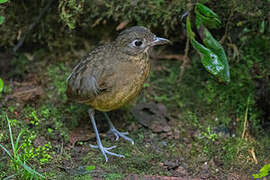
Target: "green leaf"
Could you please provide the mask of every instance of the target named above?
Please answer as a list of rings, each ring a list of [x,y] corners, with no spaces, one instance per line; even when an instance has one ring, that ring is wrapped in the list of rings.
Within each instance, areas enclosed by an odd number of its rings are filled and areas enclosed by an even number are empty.
[[[20,165],[28,172],[32,175],[37,176],[41,176],[39,177],[46,178],[44,176],[30,167],[25,164],[25,162],[20,161]]]
[[[90,166],[86,166],[86,170],[91,171],[96,169],[96,166],[92,165],[88,165]]]
[[[3,91],[4,83],[2,79],[0,77],[0,93]]]
[[[8,122],[8,124],[10,139],[11,143],[14,156],[15,157],[16,156],[16,152],[14,144],[12,132],[9,119],[7,115],[8,114],[5,114],[7,122]]]
[[[201,61],[203,65],[209,73],[213,74],[213,75],[218,77],[221,81],[225,81],[228,82],[230,81],[229,68],[226,57],[225,53],[222,47],[212,36],[209,31],[208,32],[206,28],[203,29],[206,29],[201,32],[205,37],[202,38],[202,39],[206,37],[207,37],[206,41],[203,41],[205,45],[205,46],[201,44],[197,41],[195,39],[195,35],[192,31],[191,27],[190,18],[188,17],[186,22],[187,34],[190,39],[192,45],[197,51],[200,55],[201,57]]]
[[[20,150],[19,149],[19,144],[20,138],[24,131],[25,130],[21,130],[16,140],[15,147],[16,151]]]
[[[217,77],[219,77],[221,81],[229,82],[230,80],[230,73],[229,66],[225,52],[222,46],[211,34],[202,24],[200,27],[200,29],[199,34],[204,43],[204,44],[212,53],[216,55],[218,60],[221,62],[224,67]]]
[[[8,155],[11,159],[13,158],[11,154],[4,146],[0,144],[0,146]]]
[[[5,18],[4,16],[0,16],[0,25],[4,22]]]
[[[8,0],[0,0],[0,4],[8,2]]]
[[[270,171],[270,164],[268,164],[264,165],[260,170],[260,173],[256,174],[251,175],[255,178],[260,178],[268,176]]]
[[[207,71],[216,76],[221,76],[218,74],[221,74],[224,68],[224,66],[217,55],[212,51],[201,44],[195,40],[193,39],[191,42],[192,46],[196,49],[199,54],[200,54],[202,63],[204,67],[205,67]]]
[[[195,7],[196,23],[203,24],[210,28],[220,28],[221,24],[221,20],[220,22],[218,15],[206,6],[200,3],[197,3]]]
[[[195,35],[193,31],[192,30],[190,21],[190,17],[188,16],[186,21],[186,25],[187,35],[190,39],[195,39]]]
[[[262,21],[260,25],[260,32],[262,35],[265,31],[265,21]]]

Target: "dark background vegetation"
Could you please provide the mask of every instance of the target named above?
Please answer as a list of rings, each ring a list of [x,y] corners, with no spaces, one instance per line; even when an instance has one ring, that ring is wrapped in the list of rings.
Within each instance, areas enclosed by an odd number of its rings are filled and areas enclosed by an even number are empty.
[[[59,179],[63,178],[80,179],[95,177],[110,179],[121,179],[132,174],[189,177],[196,177],[207,179],[249,179],[265,164],[270,163],[270,63],[269,59],[270,35],[269,25],[270,21],[269,0],[213,0],[205,1],[207,6],[218,14],[222,22],[222,28],[210,31],[217,40],[221,40],[229,61],[231,73],[231,82],[227,85],[219,83],[215,78],[205,71],[196,52],[190,47],[187,61],[183,67],[183,58],[186,40],[185,28],[180,18],[186,9],[187,2],[178,0],[126,0],[112,1],[100,0],[94,1],[78,0],[54,0],[42,18],[37,21],[36,19],[50,0],[11,0],[0,7],[0,15],[5,16],[5,21],[0,27],[0,76],[4,81],[4,90],[0,95],[0,143],[8,149],[11,149],[5,113],[9,117],[15,138],[23,128],[20,151],[21,157],[49,179]],[[95,139],[87,115],[87,107],[67,101],[65,93],[65,80],[78,60],[99,45],[115,39],[120,29],[135,25],[143,25],[159,36],[172,40],[172,45],[155,49],[152,61],[152,72],[137,103],[154,102],[167,108],[166,115],[170,117],[167,123],[170,128],[170,132],[162,129],[158,132],[152,128],[141,126],[128,108],[111,113],[113,120],[120,129],[129,129],[136,145],[132,146],[121,140],[116,151],[125,155],[125,159],[110,158],[110,162],[105,165],[102,155],[88,147],[89,142],[94,143]],[[27,179],[27,174],[17,168],[4,152],[0,150],[0,179],[16,173],[15,177]],[[77,172],[79,167],[91,167],[95,169],[85,175]],[[14,54],[13,49],[24,36],[25,38],[22,45]],[[88,128],[86,133],[78,133],[82,124]],[[106,145],[111,145],[114,141],[103,136]],[[39,23],[29,32],[29,27],[34,21]],[[179,74],[184,69],[182,80],[179,82]],[[100,127],[102,132],[106,133],[106,127]],[[170,55],[177,55],[173,59]]]

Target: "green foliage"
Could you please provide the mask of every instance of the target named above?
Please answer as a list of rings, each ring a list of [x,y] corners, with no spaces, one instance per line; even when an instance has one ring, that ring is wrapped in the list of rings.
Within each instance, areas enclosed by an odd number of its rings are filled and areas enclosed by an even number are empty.
[[[5,19],[5,17],[4,16],[0,16],[0,25],[3,24],[3,23]],[[0,4],[2,4],[8,2],[8,0],[0,0]]]
[[[91,171],[96,169],[96,166],[92,165],[88,165],[90,166],[86,166],[86,170]]]
[[[270,171],[270,164],[268,164],[264,165],[260,170],[260,173],[257,174],[253,174],[253,178],[262,178],[268,176]]]
[[[76,20],[81,13],[82,15],[83,10],[83,6],[85,2],[85,0],[78,1],[76,0],[70,0],[68,1],[59,1],[59,5],[60,17],[63,22],[71,29],[74,29],[76,25]]]
[[[37,116],[36,111],[32,111],[31,116],[29,116],[33,119],[29,122],[34,125],[39,125],[40,121],[38,117]]]
[[[163,27],[166,33],[171,29],[176,29],[178,25],[179,20],[179,16],[185,8],[185,2],[181,1],[172,1],[169,3],[164,0],[158,0],[141,1],[139,2],[130,0],[112,1],[108,1],[104,0],[100,1],[83,1],[77,2],[73,0],[61,0],[59,4],[60,16],[66,25],[67,24],[70,28],[74,28],[75,23],[81,25],[85,23],[95,26],[99,24],[105,24],[112,20],[119,23],[123,21],[127,21],[131,23],[136,22],[141,25],[144,25],[150,27]]]
[[[208,28],[212,28],[217,29],[221,27],[221,21],[219,19],[218,15],[209,8],[206,6],[200,3],[197,3],[195,6],[195,10],[196,18],[195,20],[197,25],[202,25],[202,24],[207,26]]]
[[[195,35],[192,31],[191,26],[190,17],[187,18],[186,23],[187,30],[187,34],[190,39],[192,45],[197,51],[200,54],[202,63],[208,72],[209,72],[217,77],[222,81],[229,82],[230,78],[229,67],[226,55],[224,50],[220,43],[216,40],[212,36],[205,26],[210,26],[210,28],[219,28],[221,23],[216,14],[212,10],[205,6],[199,3],[197,3],[195,7],[195,12],[196,16],[195,23],[200,36],[203,41],[204,45],[200,44],[199,42],[195,40]]]
[[[33,147],[32,142],[36,135],[35,131],[44,133],[49,137],[61,136],[62,137],[66,140],[67,140],[69,136],[68,131],[65,125],[62,121],[64,109],[63,106],[59,107],[58,106],[56,107],[48,105],[44,105],[39,108],[35,108],[30,106],[26,106],[22,111],[25,115],[25,117],[30,123],[33,127],[32,131],[33,133],[29,132],[29,137],[31,133],[34,137],[30,140],[32,141],[26,143],[28,148],[28,145],[31,149]]]
[[[57,91],[57,93],[56,95],[60,97],[59,99],[63,99],[61,100],[64,101],[66,100],[65,90],[66,92],[66,78],[68,77],[69,73],[67,68],[64,64],[60,64],[56,66],[55,65],[51,66],[48,67],[48,75],[51,80],[52,78],[53,89],[54,87]],[[55,94],[51,94],[53,95],[51,96],[55,96]]]
[[[32,143],[29,138],[22,144],[23,156],[24,158],[31,159],[38,159],[40,165],[46,164],[52,160],[52,157],[50,152],[52,148],[51,144],[50,143],[46,143],[42,146],[38,146],[37,148],[34,148]]]
[[[4,22],[5,18],[4,16],[0,16],[0,25]]]
[[[14,144],[13,136],[10,123],[8,118],[6,114],[6,119],[8,123],[9,132],[10,140],[12,147],[12,153],[9,152],[4,146],[0,144],[0,146],[8,155],[10,159],[10,165],[12,169],[16,172],[16,176],[21,176],[21,178],[28,179],[39,179],[38,177],[44,178],[43,177],[40,173],[39,173],[26,164],[28,159],[24,159],[26,158],[20,153],[21,147],[19,144],[20,138],[23,133],[23,131],[20,132],[17,138],[15,143]],[[12,176],[14,176],[13,174]]]
[[[0,4],[8,2],[8,0],[0,0]]]
[[[123,175],[121,174],[115,173],[111,173],[113,174],[108,174],[105,179],[106,180],[118,180],[123,179]]]
[[[87,41],[87,45],[92,43],[96,46],[96,40],[102,40],[114,37],[115,33],[115,27],[123,21],[129,21],[128,26],[135,25],[143,25],[149,27],[161,36],[165,34],[170,35],[169,40],[176,41],[182,43],[182,39],[179,39],[179,34],[183,34],[181,26],[180,16],[186,9],[186,1],[169,1],[161,0],[137,1],[131,0],[109,1],[105,0],[97,1],[89,1],[59,0],[59,7],[51,6],[51,9],[31,34],[25,39],[24,44],[29,44],[34,43],[43,47],[48,47],[50,51],[48,56],[56,54],[59,55],[58,61],[64,60],[67,61],[71,57],[63,57],[62,55],[66,56],[79,49],[88,49],[85,39],[91,38],[92,41]],[[0,48],[12,48],[18,40],[18,32],[24,33],[29,25],[34,21],[35,17],[39,14],[42,7],[45,7],[47,0],[36,1],[32,0],[28,1],[9,1],[3,10],[8,21],[1,26],[0,30],[0,34],[5,34],[5,36],[0,36]],[[228,1],[222,0],[217,3],[210,1],[207,2],[209,7],[218,13],[222,22],[226,22],[231,10],[235,7],[237,7],[233,17],[237,19],[235,25],[238,19],[242,19],[242,24],[256,24],[258,19],[263,20],[268,12],[266,2],[262,1],[255,3],[251,0],[243,1]],[[70,32],[69,26],[79,28]]]
[[[212,141],[213,143],[218,137],[218,135],[216,133],[212,132],[212,131],[210,127],[207,127],[206,131],[205,131],[201,133],[203,138],[206,138]]]
[[[21,161],[26,163],[29,162],[40,165],[46,165],[52,161],[54,153],[51,143],[46,141],[44,138],[40,138],[41,129],[45,128],[42,124],[46,119],[47,121],[50,114],[47,108],[35,109],[37,108],[31,108],[30,106],[26,106],[21,114],[21,118],[27,120],[32,127],[22,125],[22,120],[13,119],[9,119],[9,123],[12,128],[13,126],[15,130],[21,129],[21,132],[25,132],[20,134],[20,146],[17,148],[18,156]],[[16,169],[21,167],[17,165],[19,161],[11,161],[10,166],[10,172],[18,172],[18,177],[23,177],[28,178],[27,171],[26,173],[22,171]],[[14,113],[14,107],[9,106],[10,115]],[[6,137],[3,134],[2,140],[5,140]],[[3,120],[5,118],[1,115]]]
[[[2,92],[4,87],[4,83],[2,79],[0,77],[0,94]]]

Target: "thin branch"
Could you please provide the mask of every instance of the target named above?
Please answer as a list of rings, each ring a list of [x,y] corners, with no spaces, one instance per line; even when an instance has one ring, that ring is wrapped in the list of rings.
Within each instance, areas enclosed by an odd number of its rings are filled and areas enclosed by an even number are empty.
[[[234,13],[234,8],[235,10],[234,6],[231,10],[230,14],[226,23],[225,28],[225,32],[223,36],[219,42],[221,44],[223,44],[225,40],[227,37],[229,29],[229,23],[230,23]]]
[[[242,137],[241,135],[242,139],[244,139],[247,128],[247,123],[248,115],[249,105],[250,97],[248,97],[247,101],[247,105],[245,113],[244,121],[243,128]]]
[[[37,25],[40,21],[43,16],[44,16],[46,12],[49,8],[54,0],[49,0],[49,2],[47,4],[44,9],[43,8],[39,15],[34,21],[27,29],[25,33],[20,39],[19,41],[13,49],[13,53],[16,53],[18,49],[22,46],[26,37]]]
[[[188,55],[189,50],[190,46],[190,42],[188,41],[190,41],[188,37],[187,38],[185,48],[185,54],[184,52],[183,62],[181,66],[180,67],[180,72],[178,82],[181,83],[184,72],[189,60]]]
[[[190,40],[188,36],[187,37],[185,47],[185,51],[183,59],[183,62],[180,67],[180,72],[178,80],[179,85],[180,84],[182,80],[185,70],[186,67],[189,61],[188,54],[190,47]],[[191,13],[194,7],[194,3],[193,5],[192,0],[188,0],[188,2],[186,6],[187,6],[188,16],[189,18],[191,15]],[[181,19],[183,19],[182,17]]]

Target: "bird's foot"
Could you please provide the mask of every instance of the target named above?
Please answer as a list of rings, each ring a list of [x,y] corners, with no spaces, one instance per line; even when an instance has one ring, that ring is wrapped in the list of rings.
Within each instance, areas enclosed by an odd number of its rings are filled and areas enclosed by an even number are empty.
[[[96,145],[94,145],[90,144],[90,148],[92,148],[99,149],[105,158],[106,163],[108,160],[107,154],[110,155],[124,158],[126,156],[120,155],[122,154],[118,154],[108,151],[114,148],[116,148],[116,146],[112,146],[107,148],[105,146],[104,148],[102,144]]]
[[[114,127],[110,129],[110,133],[111,132],[115,135],[116,139],[117,142],[119,140],[119,136],[120,137],[130,142],[131,142],[132,145],[134,145],[134,141],[130,138],[125,135],[127,135],[130,133],[126,132],[120,132],[115,128]]]

